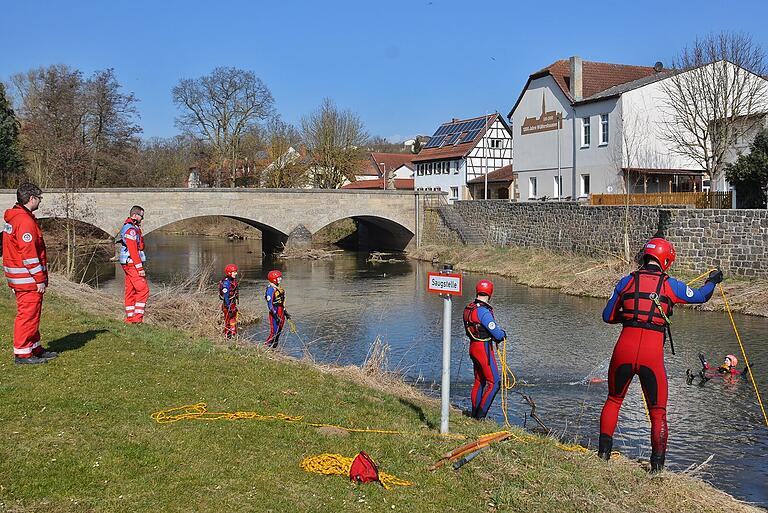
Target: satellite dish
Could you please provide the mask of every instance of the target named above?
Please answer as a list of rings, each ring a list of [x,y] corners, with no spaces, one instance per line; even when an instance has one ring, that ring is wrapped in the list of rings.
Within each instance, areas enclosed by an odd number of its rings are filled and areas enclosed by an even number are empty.
[[[661,61],[657,61],[654,65],[653,67],[655,72],[661,72],[664,68],[663,64]]]

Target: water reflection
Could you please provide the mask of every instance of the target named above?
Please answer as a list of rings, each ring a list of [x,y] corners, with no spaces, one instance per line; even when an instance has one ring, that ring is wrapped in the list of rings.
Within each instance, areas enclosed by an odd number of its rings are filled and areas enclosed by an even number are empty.
[[[207,262],[215,262],[218,270],[231,261],[241,267],[243,308],[265,309],[262,298],[268,269],[277,268],[284,272],[288,309],[299,327],[299,336],[286,333],[281,341],[282,350],[296,355],[308,349],[318,361],[360,365],[377,335],[390,345],[389,365],[403,372],[408,379],[428,389],[440,381],[442,300],[426,291],[426,274],[433,266],[423,263],[406,262],[374,265],[366,262],[364,254],[344,254],[327,261],[262,261],[258,242],[149,234],[147,241],[149,281],[159,284],[194,272]],[[511,366],[539,407],[537,412],[547,425],[570,438],[595,446],[600,412],[608,391],[604,383],[580,384],[587,375],[607,362],[620,328],[601,323],[602,300],[565,296],[551,290],[526,288],[495,276],[494,310],[502,326],[511,336]],[[715,455],[709,466],[709,481],[744,499],[768,505],[768,430],[764,426],[750,383],[727,384],[715,378],[702,388],[685,384],[685,369],[699,367],[697,354],[701,351],[716,363],[727,353],[740,354],[725,313],[699,313],[680,308],[673,317],[677,356],[666,355],[670,389],[668,416],[670,433],[667,463],[676,471]],[[639,383],[635,380],[623,405],[614,446],[628,457],[647,458],[650,453],[649,426],[641,400]],[[451,392],[454,403],[468,410],[472,373],[460,316],[473,288],[467,285],[465,297],[454,300],[452,372],[456,383]],[[762,391],[768,396],[768,375],[762,369],[768,368],[768,319],[736,316]],[[529,408],[513,397],[511,413],[515,423],[522,424]],[[263,324],[244,333],[257,344],[265,339],[269,328]],[[118,269],[118,281],[102,277],[101,286],[120,294],[122,274]],[[467,274],[467,284],[473,284],[480,276]],[[491,413],[499,419],[498,398]]]

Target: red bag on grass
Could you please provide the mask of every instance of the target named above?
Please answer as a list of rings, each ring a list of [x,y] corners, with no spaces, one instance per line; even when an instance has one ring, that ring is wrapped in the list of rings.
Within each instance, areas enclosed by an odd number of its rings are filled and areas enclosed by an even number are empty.
[[[362,451],[355,457],[350,468],[350,479],[357,483],[364,483],[374,481],[379,481],[378,469],[376,465],[366,452]]]

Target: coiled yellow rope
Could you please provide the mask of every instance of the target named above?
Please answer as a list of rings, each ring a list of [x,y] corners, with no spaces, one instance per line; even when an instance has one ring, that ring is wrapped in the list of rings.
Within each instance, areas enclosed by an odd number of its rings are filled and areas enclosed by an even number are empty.
[[[266,415],[253,411],[219,412],[209,412],[206,403],[202,402],[158,411],[151,414],[151,419],[160,424],[166,424],[186,420],[201,420],[205,421],[226,420],[230,421],[241,420],[275,420],[293,423],[301,423],[314,427],[331,427],[357,433],[372,433],[392,435],[416,434],[420,436],[427,434],[449,439],[465,439],[466,437],[460,434],[419,433],[407,433],[403,431],[368,428],[355,428],[323,423],[315,423],[304,421],[303,416],[297,416],[278,413],[271,415]]]
[[[301,461],[300,466],[305,472],[317,473],[325,475],[338,475],[349,476],[350,469],[354,459],[337,454],[331,453],[322,454],[305,458]],[[378,472],[379,480],[385,489],[389,489],[393,486],[413,486],[412,482],[401,479],[393,475],[382,472]]]
[[[509,392],[516,384],[516,378],[510,367],[508,366],[507,357],[507,340],[505,337],[501,343],[501,347],[499,353],[499,357],[501,364],[500,382],[501,400],[501,407],[505,422],[503,427],[510,427],[511,425],[508,418],[509,396]]]

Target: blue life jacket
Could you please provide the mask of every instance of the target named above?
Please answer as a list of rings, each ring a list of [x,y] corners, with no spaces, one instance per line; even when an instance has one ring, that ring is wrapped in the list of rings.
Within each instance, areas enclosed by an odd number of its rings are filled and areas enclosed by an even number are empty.
[[[125,240],[125,236],[128,230],[134,227],[138,235],[136,242],[137,244],[137,249],[142,263],[146,261],[146,257],[143,249],[144,245],[143,240],[143,236],[140,228],[132,223],[126,222],[121,229],[119,237],[121,245],[119,253],[119,264],[126,264],[132,262],[130,256]]]

